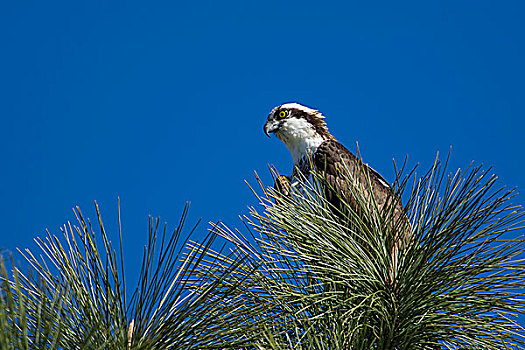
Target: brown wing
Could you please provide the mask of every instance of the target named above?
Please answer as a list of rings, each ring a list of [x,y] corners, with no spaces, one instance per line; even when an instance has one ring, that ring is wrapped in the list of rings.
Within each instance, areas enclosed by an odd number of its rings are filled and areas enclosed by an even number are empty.
[[[317,169],[321,171],[326,179],[328,185],[325,193],[327,200],[338,208],[341,208],[335,190],[340,191],[344,198],[353,206],[352,197],[347,187],[344,183],[343,178],[347,171],[351,176],[364,190],[370,188],[367,184],[369,178],[374,198],[380,209],[382,209],[391,192],[391,188],[383,177],[378,173],[360,160],[340,143],[335,140],[325,140],[318,148],[314,156],[314,164]]]
[[[320,145],[314,156],[314,165],[325,177],[327,184],[323,189],[327,200],[342,212],[346,211],[344,203],[340,203],[342,198],[359,214],[361,210],[345,179],[346,174],[350,175],[351,179],[361,190],[366,203],[370,203],[370,188],[380,211],[387,207],[390,213],[391,207],[388,202],[394,200],[393,217],[393,225],[389,225],[390,231],[393,236],[392,247],[392,264],[389,279],[391,283],[395,284],[399,250],[410,242],[410,224],[399,199],[392,195],[392,189],[381,175],[364,163],[336,140],[327,140]],[[367,177],[371,183],[369,187]],[[336,192],[340,193],[339,197]]]

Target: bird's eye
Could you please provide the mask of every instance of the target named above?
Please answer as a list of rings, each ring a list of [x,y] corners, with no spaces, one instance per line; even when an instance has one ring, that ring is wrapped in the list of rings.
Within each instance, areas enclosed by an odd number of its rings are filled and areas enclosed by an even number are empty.
[[[282,119],[286,117],[287,113],[283,110],[279,112],[278,117],[280,119]]]

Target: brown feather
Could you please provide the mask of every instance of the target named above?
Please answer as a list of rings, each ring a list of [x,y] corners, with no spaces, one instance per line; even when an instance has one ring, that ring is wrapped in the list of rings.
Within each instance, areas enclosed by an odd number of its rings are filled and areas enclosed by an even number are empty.
[[[389,226],[394,235],[391,249],[392,253],[392,269],[389,275],[390,281],[394,283],[396,267],[400,248],[409,243],[410,225],[400,199],[395,196],[392,189],[381,175],[364,163],[357,157],[336,140],[332,138],[323,142],[316,151],[313,159],[315,167],[320,171],[326,182],[323,189],[327,201],[342,213],[347,212],[346,203],[358,214],[362,213],[361,207],[356,201],[355,197],[348,185],[348,180],[355,181],[365,200],[369,204],[372,195],[382,215],[388,215],[382,211],[386,208],[390,209],[391,201],[395,201],[392,218]],[[367,218],[363,218],[366,223]]]

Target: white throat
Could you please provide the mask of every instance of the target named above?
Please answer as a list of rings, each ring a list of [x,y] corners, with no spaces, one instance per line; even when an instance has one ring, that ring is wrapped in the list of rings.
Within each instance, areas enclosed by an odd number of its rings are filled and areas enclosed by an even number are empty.
[[[287,120],[286,121],[275,134],[287,147],[291,153],[295,165],[299,165],[300,160],[306,156],[306,155],[313,154],[324,140],[322,136],[318,134],[312,126],[305,119],[292,117]]]

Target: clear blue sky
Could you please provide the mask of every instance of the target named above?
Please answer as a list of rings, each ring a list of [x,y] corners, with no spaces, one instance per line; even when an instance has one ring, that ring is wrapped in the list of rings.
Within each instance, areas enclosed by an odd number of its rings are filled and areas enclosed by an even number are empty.
[[[127,259],[132,273],[137,268],[147,233],[147,215],[160,216],[174,228],[185,201],[192,201],[191,219],[223,220],[230,226],[241,226],[237,217],[257,202],[243,181],[252,181],[255,169],[270,183],[265,164],[272,163],[287,174],[291,168],[291,158],[281,143],[264,135],[261,128],[272,106],[293,100],[322,110],[333,134],[352,151],[358,141],[364,159],[391,181],[393,175],[392,158],[401,161],[408,154],[411,166],[420,161],[426,169],[438,150],[445,154],[453,146],[452,168],[463,167],[473,161],[493,166],[503,185],[524,189],[525,151],[525,1],[362,1],[321,2],[295,1],[265,2],[241,1],[180,2],[106,1],[4,1],[0,6],[0,198],[1,246],[14,250],[15,246],[35,248],[33,237],[44,234],[47,227],[54,234],[65,221],[75,219],[70,208],[79,204],[88,216],[94,218],[93,200],[99,201],[107,226],[115,228],[117,196],[121,197]],[[514,201],[523,204],[523,194]]]

